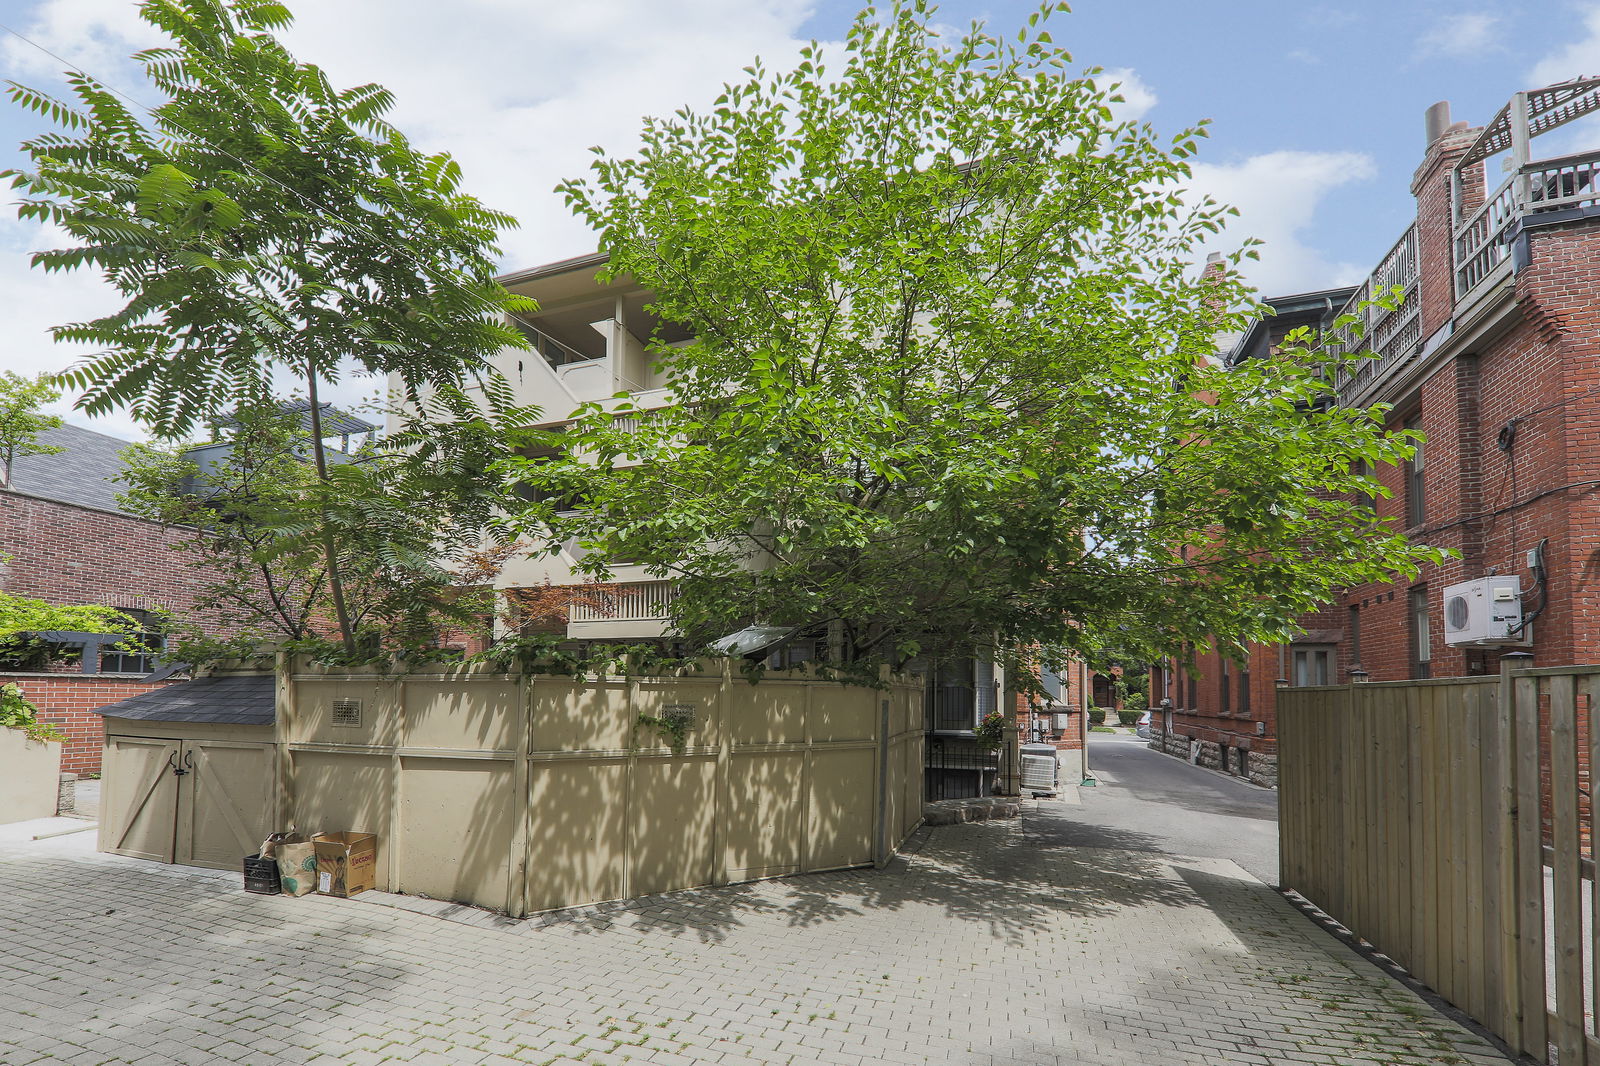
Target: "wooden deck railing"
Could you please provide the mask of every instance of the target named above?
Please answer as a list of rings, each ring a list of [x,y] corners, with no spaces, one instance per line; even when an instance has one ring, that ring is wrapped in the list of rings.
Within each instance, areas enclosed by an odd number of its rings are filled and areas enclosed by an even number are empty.
[[[1502,264],[1509,264],[1511,245],[1519,222],[1527,215],[1568,209],[1600,206],[1600,150],[1592,150],[1572,155],[1530,162],[1510,175],[1476,209],[1455,223],[1453,243],[1456,301],[1467,301],[1482,284],[1502,274]]]
[[[1420,349],[1420,270],[1415,225],[1408,228],[1341,310],[1341,315],[1355,315],[1360,321],[1360,329],[1343,330],[1332,338],[1333,346],[1340,351],[1372,350],[1378,358],[1365,360],[1342,373],[1336,384],[1340,405],[1351,405],[1374,384],[1411,359]],[[1396,286],[1404,292],[1400,303],[1391,309],[1370,303],[1375,297],[1391,293]]]

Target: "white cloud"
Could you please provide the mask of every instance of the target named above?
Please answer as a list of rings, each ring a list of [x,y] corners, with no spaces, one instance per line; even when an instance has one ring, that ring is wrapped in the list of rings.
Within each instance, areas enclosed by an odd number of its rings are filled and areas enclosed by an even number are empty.
[[[1245,278],[1267,297],[1357,282],[1376,264],[1336,262],[1307,242],[1306,235],[1326,194],[1342,185],[1371,179],[1375,173],[1374,161],[1364,153],[1281,151],[1252,156],[1235,165],[1195,164],[1190,190],[1194,194],[1204,194],[1241,211],[1224,233],[1210,242],[1206,251],[1230,252],[1247,236],[1263,241],[1259,261],[1246,263],[1242,269]]]
[[[1529,71],[1529,87],[1536,87],[1572,79],[1576,77],[1600,75],[1600,2],[1590,5],[1582,20],[1582,34],[1569,34],[1567,43],[1555,52],[1539,60]]]
[[[34,250],[67,246],[68,238],[58,232],[0,216],[0,303],[6,319],[6,344],[0,351],[0,368],[31,375],[62,370],[89,354],[92,349],[55,343],[48,333],[51,327],[89,319],[116,309],[115,293],[96,276],[82,272],[46,274],[29,266],[29,253]],[[52,406],[52,411],[80,424],[119,436],[130,437],[137,433],[126,415],[91,421],[73,412],[67,399]]]
[[[304,6],[287,43],[304,59],[325,65],[340,83],[380,82],[397,94],[396,123],[424,148],[450,150],[462,163],[470,188],[488,203],[517,215],[524,225],[506,237],[507,266],[527,266],[593,250],[593,238],[551,192],[557,181],[585,173],[595,144],[613,154],[635,150],[643,114],[665,115],[686,105],[704,106],[757,55],[771,68],[788,67],[802,43],[794,34],[809,13],[802,0],[699,0],[664,4],[650,0],[586,0],[580,3],[526,3],[521,0],[466,0],[447,6],[428,0],[348,0]]]
[[[1159,102],[1156,93],[1133,69],[1124,67],[1105,70],[1097,80],[1103,87],[1117,86],[1118,94],[1123,97],[1123,103],[1112,106],[1113,113],[1120,120],[1137,120],[1142,118]]]
[[[30,18],[24,25],[19,13],[5,20],[36,44],[38,48],[6,33],[0,40],[0,61],[11,76],[48,76],[60,73],[61,63],[43,50],[109,80],[126,69],[127,57],[134,51],[162,43],[161,34],[138,17],[138,5],[124,0],[47,0],[34,6]]]
[[[1570,80],[1577,77],[1600,75],[1600,3],[1592,3],[1581,20],[1582,32],[1569,36],[1567,43],[1535,63],[1527,72],[1526,87],[1533,88]],[[1600,147],[1600,116],[1593,115],[1559,128],[1534,142],[1534,156],[1547,158]]]
[[[1500,17],[1486,13],[1478,12],[1444,16],[1420,39],[1420,51],[1425,56],[1441,56],[1455,58],[1474,58],[1489,52],[1503,49],[1499,31]]]
[[[284,39],[300,58],[323,65],[337,86],[378,81],[397,95],[396,123],[427,151],[449,150],[462,163],[469,192],[522,220],[503,240],[506,268],[524,267],[592,251],[595,239],[552,192],[557,181],[586,172],[592,144],[616,153],[634,150],[643,114],[666,114],[686,105],[704,106],[757,55],[773,70],[790,65],[802,43],[795,33],[810,14],[809,0],[598,0],[531,4],[521,0],[320,0],[297,6],[297,23]],[[47,327],[100,314],[118,305],[104,285],[88,275],[45,275],[29,270],[26,251],[54,244],[39,228],[0,216],[0,311],[6,316],[8,341],[0,365],[30,373],[63,368],[83,355],[52,343]],[[42,0],[25,16],[6,19],[47,49],[147,102],[153,96],[126,64],[127,54],[158,42],[129,0]],[[0,74],[41,82],[58,72],[62,64],[12,37],[0,49]],[[371,391],[365,383],[346,383],[334,397],[351,403]],[[132,424],[121,418],[88,423],[107,432],[131,434]]]

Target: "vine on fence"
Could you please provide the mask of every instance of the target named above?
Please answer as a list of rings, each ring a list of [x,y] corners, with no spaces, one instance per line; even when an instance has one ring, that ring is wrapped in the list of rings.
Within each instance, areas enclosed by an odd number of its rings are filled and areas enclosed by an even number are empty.
[[[673,704],[664,708],[662,715],[656,717],[642,712],[636,719],[637,725],[653,728],[662,739],[666,740],[674,755],[683,755],[687,746],[687,734],[696,724],[694,709],[691,705]]]

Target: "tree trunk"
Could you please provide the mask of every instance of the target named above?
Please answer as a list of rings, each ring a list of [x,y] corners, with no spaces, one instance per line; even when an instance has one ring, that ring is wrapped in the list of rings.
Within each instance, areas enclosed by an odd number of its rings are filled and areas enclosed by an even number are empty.
[[[329,587],[345,652],[353,658],[356,652],[356,643],[347,608],[334,539],[327,521],[327,509],[325,503],[318,502],[322,517],[322,540],[329,581]],[[311,440],[315,469],[319,483],[326,487],[328,482],[326,461],[323,443],[322,424],[317,388],[317,373],[308,363],[307,374]]]

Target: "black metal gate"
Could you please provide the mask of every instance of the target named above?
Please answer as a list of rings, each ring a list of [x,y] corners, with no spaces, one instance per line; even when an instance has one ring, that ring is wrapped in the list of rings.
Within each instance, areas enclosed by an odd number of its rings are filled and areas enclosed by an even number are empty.
[[[967,738],[930,736],[926,745],[925,799],[929,801],[983,797],[993,795],[1008,766],[1008,752],[1003,748],[993,751],[984,750]]]

